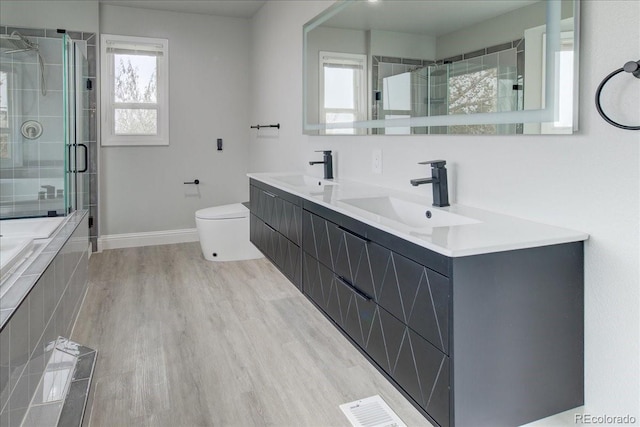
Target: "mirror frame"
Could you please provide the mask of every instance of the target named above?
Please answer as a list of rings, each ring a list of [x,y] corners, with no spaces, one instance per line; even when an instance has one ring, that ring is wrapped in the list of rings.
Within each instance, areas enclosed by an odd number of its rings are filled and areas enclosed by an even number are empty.
[[[561,35],[561,0],[546,0],[546,22],[547,28],[544,77],[546,84],[544,96],[545,100],[545,108],[503,112],[413,117],[409,118],[368,120],[330,124],[308,122],[307,94],[308,76],[308,39],[309,33],[358,0],[337,0],[335,3],[305,24],[303,30],[303,134],[327,136],[326,129],[366,129],[396,127],[419,127],[463,125],[537,123],[553,122],[557,118],[558,100],[556,96],[555,53],[560,51]],[[552,135],[570,135],[578,130],[579,73],[580,31],[580,0],[573,0],[574,41],[573,112],[573,121],[572,132]],[[368,106],[371,100],[366,98]],[[354,135],[363,135],[357,131]],[[351,136],[342,134],[338,136]],[[531,134],[540,135],[544,133]]]

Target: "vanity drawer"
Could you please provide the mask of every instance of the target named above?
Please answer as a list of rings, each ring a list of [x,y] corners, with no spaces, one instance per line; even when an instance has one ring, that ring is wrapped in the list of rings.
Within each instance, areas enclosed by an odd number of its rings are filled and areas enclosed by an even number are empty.
[[[449,357],[406,325],[396,317],[356,290],[306,251],[303,255],[304,263],[304,280],[303,287],[308,296],[383,370],[414,400],[442,425],[449,425]]]
[[[349,230],[308,211],[303,210],[303,251],[319,261],[341,278],[369,297],[442,351],[448,354],[449,342],[450,282],[448,278],[416,262]]]
[[[304,278],[303,287],[306,294],[339,326],[361,347],[365,349],[365,343],[368,337],[368,333],[376,306],[375,302],[351,286],[348,282],[334,274],[331,270],[307,253],[304,253]]]
[[[393,379],[406,393],[432,416],[442,426],[449,426],[450,390],[450,357],[445,354],[385,310],[378,306],[374,312],[366,345],[366,351],[384,371],[388,373]]]
[[[262,184],[264,188],[259,187],[255,185],[250,185],[250,209],[253,214],[297,245],[301,244],[302,224],[301,214],[302,210],[298,198],[282,191]]]
[[[375,279],[376,293],[379,304],[409,327],[443,352],[449,355],[449,339],[450,283],[449,279],[399,254],[389,251],[388,262],[384,273]]]
[[[368,239],[352,232],[308,211],[303,211],[303,250],[331,269],[336,275],[355,287],[367,297],[376,300],[375,295],[373,275],[380,260],[376,257],[380,251],[374,251],[370,253],[371,243]]]
[[[251,213],[250,218],[250,241],[269,258],[281,271],[288,278],[299,288],[301,288],[302,282],[301,248],[297,245],[278,232],[272,227],[261,220]]]

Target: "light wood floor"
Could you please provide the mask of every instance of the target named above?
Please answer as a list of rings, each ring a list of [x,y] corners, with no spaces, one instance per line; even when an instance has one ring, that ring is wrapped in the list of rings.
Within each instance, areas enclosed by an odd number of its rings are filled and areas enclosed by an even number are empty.
[[[330,323],[313,305],[266,260],[220,263],[207,262],[202,257],[198,243],[182,244],[106,251],[91,257],[89,289],[71,339],[98,350],[98,360],[92,387],[93,397],[86,414],[91,426],[349,426],[348,422],[337,405],[379,393],[408,426],[430,426],[427,421]]]

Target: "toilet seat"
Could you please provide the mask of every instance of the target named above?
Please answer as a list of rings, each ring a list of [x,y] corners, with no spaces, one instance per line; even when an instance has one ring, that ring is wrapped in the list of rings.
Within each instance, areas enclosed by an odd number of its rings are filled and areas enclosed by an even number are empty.
[[[195,215],[197,219],[212,220],[230,219],[241,218],[245,218],[249,216],[249,211],[242,203],[234,203],[236,204],[231,204],[207,208],[196,211]]]

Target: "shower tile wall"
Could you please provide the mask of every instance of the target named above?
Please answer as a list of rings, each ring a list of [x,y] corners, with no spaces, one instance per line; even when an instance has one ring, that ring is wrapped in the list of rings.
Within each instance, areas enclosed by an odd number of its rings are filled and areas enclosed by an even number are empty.
[[[46,215],[49,210],[55,210],[64,215],[64,203],[62,198],[38,200],[42,185],[53,185],[57,188],[64,188],[64,147],[62,75],[62,34],[55,29],[40,29],[0,26],[0,34],[9,34],[16,31],[39,45],[45,65],[47,96],[42,96],[40,92],[40,72],[36,54],[31,54],[32,59],[21,64],[17,60],[10,64],[23,78],[32,82],[29,89],[21,91],[22,99],[21,116],[14,121],[20,125],[27,119],[39,120],[43,127],[43,135],[36,140],[24,140],[15,145],[17,157],[12,155],[10,160],[2,159],[2,167],[0,171],[0,217],[5,217],[9,211],[13,217],[20,216]],[[94,252],[97,248],[98,226],[98,205],[97,176],[98,168],[97,153],[98,149],[96,108],[97,104],[97,38],[95,33],[67,31],[67,35],[73,40],[86,45],[88,68],[88,76],[83,76],[90,80],[92,89],[88,92],[89,104],[82,113],[89,118],[82,133],[83,141],[77,141],[86,144],[89,149],[89,180],[88,208],[90,212],[90,239]],[[2,67],[8,66],[10,57],[2,55]]]
[[[374,88],[372,115],[372,120],[383,119],[388,115],[397,116],[406,116],[417,117],[427,115],[426,103],[427,93],[427,80],[413,73],[411,77],[411,97],[412,101],[411,110],[383,110],[383,99],[376,96],[376,92],[382,92],[384,78],[408,72],[419,70],[433,63],[431,60],[380,56],[372,56],[372,80]],[[415,127],[411,129],[411,133],[426,133],[426,128],[419,128]],[[385,133],[385,129],[372,129],[374,134],[381,134]]]
[[[372,77],[373,86],[372,119],[382,119],[387,115],[409,115],[413,117],[443,115],[450,114],[449,95],[450,78],[493,68],[497,69],[498,93],[497,99],[492,99],[494,105],[481,107],[479,112],[503,111],[512,111],[523,108],[524,39],[516,40],[435,61],[381,56],[372,56]],[[411,71],[411,95],[412,103],[410,111],[388,111],[383,109],[383,102],[378,94],[383,87],[384,78]],[[411,133],[429,133],[434,134],[459,133],[484,133],[507,134],[522,133],[522,124],[506,124],[502,125],[464,126],[451,129],[447,126],[417,127],[411,128]],[[372,129],[372,133],[377,134],[385,133],[385,129]]]

